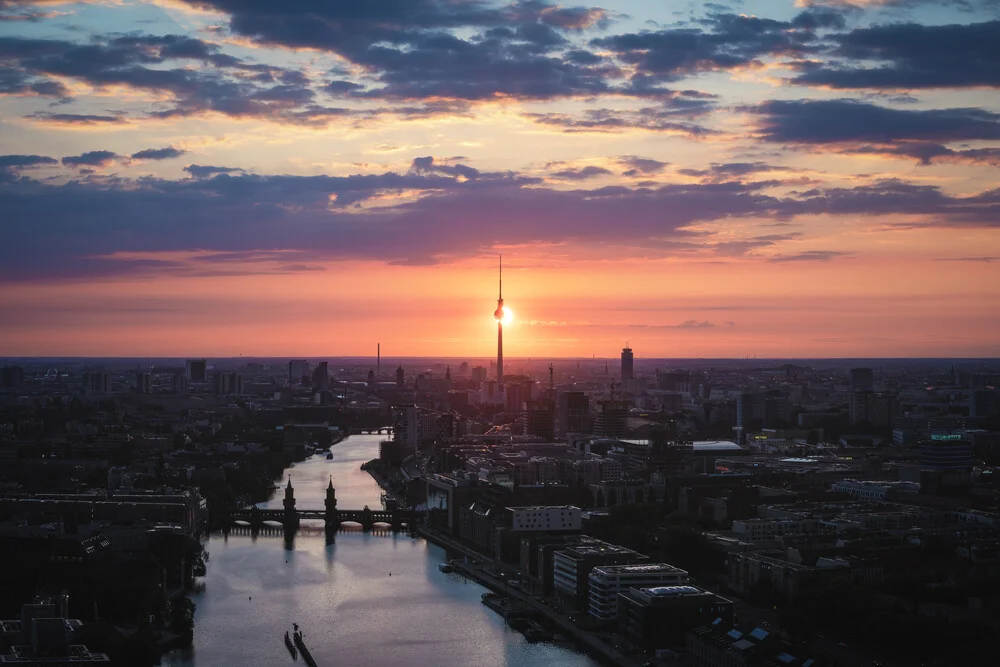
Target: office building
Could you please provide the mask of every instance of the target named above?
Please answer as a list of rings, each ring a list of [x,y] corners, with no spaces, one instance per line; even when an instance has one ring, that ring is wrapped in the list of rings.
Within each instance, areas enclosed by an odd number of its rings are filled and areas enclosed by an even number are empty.
[[[68,618],[68,595],[62,595],[36,598],[32,603],[22,605],[20,619],[0,621],[0,635],[3,645],[0,651],[0,665],[15,665],[31,667],[106,666],[112,664],[107,654],[90,652],[85,645],[74,642],[82,627],[81,621]]]
[[[477,366],[471,369],[471,379],[474,386],[478,386],[487,379],[487,369],[482,366]]]
[[[579,532],[581,528],[581,511],[578,507],[566,505],[558,506],[518,506],[505,508],[508,514],[509,524],[513,531],[563,532],[568,531]]]
[[[688,584],[689,577],[686,571],[665,563],[601,566],[593,568],[589,576],[589,598],[588,613],[598,621],[614,621],[618,615],[618,597],[620,593],[631,588],[651,588],[661,586]]]
[[[242,375],[237,372],[221,372],[216,375],[214,379],[214,385],[215,393],[219,395],[231,395],[243,393],[242,380]]]
[[[107,372],[99,371],[85,371],[82,376],[82,383],[84,394],[99,393],[108,393],[110,390],[110,377]]]
[[[188,359],[185,363],[185,376],[189,382],[207,382],[207,361],[204,359]]]
[[[647,556],[621,546],[600,541],[572,546],[553,553],[553,583],[555,591],[564,604],[572,608],[582,609],[588,605],[590,573],[597,566],[638,564],[649,560]]]
[[[958,434],[935,434],[920,443],[922,467],[926,469],[949,470],[971,470],[973,463],[973,449],[971,441]]]
[[[705,590],[689,585],[676,585],[640,589],[632,588],[618,594],[618,632],[631,644],[647,652],[683,646],[686,634],[696,628],[711,624],[717,619],[731,627],[734,620],[734,606],[731,601]]]
[[[177,372],[171,376],[171,392],[174,394],[182,395],[188,392],[189,385],[187,377],[185,373]]]
[[[317,367],[312,374],[312,389],[316,392],[329,391],[329,383],[328,362],[324,361],[319,363]]]
[[[307,381],[310,375],[310,370],[309,363],[305,360],[291,360],[288,365],[289,369],[288,377],[289,381],[289,385],[299,385]]]
[[[559,394],[557,403],[558,405],[557,416],[556,433],[559,438],[565,438],[568,433],[590,433],[592,428],[590,412],[589,397],[582,392],[574,391]]]
[[[634,365],[633,352],[630,346],[623,347],[621,354],[621,382],[625,384],[634,378]]]
[[[599,401],[593,420],[593,429],[594,435],[600,438],[617,439],[625,437],[627,428],[628,407],[623,401]]]
[[[393,406],[393,439],[411,452],[419,446],[421,437],[421,427],[420,412],[416,405],[408,404],[406,405]]]
[[[151,393],[152,385],[151,373],[140,371],[136,373],[136,385],[135,389],[137,394],[147,394]]]
[[[525,416],[525,434],[533,435],[548,441],[555,440],[555,416],[552,400],[528,400]]]

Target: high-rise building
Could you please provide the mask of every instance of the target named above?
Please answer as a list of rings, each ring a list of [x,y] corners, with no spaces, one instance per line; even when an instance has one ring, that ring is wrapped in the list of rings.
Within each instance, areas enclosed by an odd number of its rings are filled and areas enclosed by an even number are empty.
[[[171,391],[175,394],[187,394],[189,386],[187,378],[185,374],[180,372],[177,372],[172,375],[171,382]]]
[[[207,361],[204,359],[188,359],[185,363],[185,375],[189,382],[207,382]]]
[[[395,374],[396,380],[396,384],[398,388],[405,388],[405,373],[403,367],[400,365],[396,370]]]
[[[873,376],[873,369],[860,367],[850,369],[850,381],[852,391],[870,390],[874,387]]]
[[[594,417],[594,435],[601,438],[618,439],[625,437],[627,428],[628,407],[623,401],[599,401]]]
[[[621,355],[621,378],[622,384],[634,379],[634,365],[633,352],[630,346],[627,346],[623,348]]]
[[[223,395],[242,394],[242,375],[237,372],[221,372],[216,375],[214,379],[215,385],[215,390],[216,394]]]
[[[487,377],[487,369],[482,366],[477,366],[471,369],[471,379],[474,385],[478,385],[485,381]]]
[[[555,436],[554,429],[554,410],[552,401],[548,400],[529,400],[527,403],[525,426],[526,434],[535,436],[549,440],[554,440]]]
[[[291,360],[289,363],[289,385],[297,385],[303,383],[304,378],[308,378],[310,374],[310,370],[308,362],[305,360]]]
[[[107,372],[99,371],[85,371],[82,377],[82,381],[84,393],[108,393],[110,390],[110,377]]]
[[[393,440],[411,451],[416,449],[420,442],[420,430],[421,424],[419,411],[416,405],[410,404],[406,405],[393,406]]]
[[[136,394],[147,394],[151,393],[152,382],[151,381],[151,373],[140,371],[136,373]]]
[[[556,433],[559,438],[565,438],[568,433],[591,433],[591,423],[589,398],[584,392],[572,391],[559,394],[557,404],[557,418]]]
[[[327,391],[329,388],[328,362],[324,361],[319,363],[317,367],[312,374],[312,387],[315,392]]]

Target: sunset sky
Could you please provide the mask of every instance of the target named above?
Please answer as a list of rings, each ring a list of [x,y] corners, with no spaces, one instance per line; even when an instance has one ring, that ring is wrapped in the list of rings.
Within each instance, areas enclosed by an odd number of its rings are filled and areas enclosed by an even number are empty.
[[[92,2],[0,0],[0,356],[372,356],[379,341],[384,355],[487,356],[494,353],[497,259],[504,253],[504,299],[516,316],[504,333],[506,355],[527,357],[614,356],[626,341],[645,357],[869,357],[1000,356],[1000,0],[719,1],[609,0],[594,5],[446,0],[96,0]]]

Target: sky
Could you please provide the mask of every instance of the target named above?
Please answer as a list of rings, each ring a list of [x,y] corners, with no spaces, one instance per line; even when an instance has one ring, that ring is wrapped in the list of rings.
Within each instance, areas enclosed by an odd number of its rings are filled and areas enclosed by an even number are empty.
[[[475,0],[151,0],[0,0],[0,356],[372,356],[379,341],[384,356],[487,356],[495,354],[498,259],[503,254],[505,302],[514,315],[504,332],[505,355],[526,357],[613,357],[626,343],[644,357],[1000,357],[1000,0],[751,0],[720,2],[610,0],[597,4]]]

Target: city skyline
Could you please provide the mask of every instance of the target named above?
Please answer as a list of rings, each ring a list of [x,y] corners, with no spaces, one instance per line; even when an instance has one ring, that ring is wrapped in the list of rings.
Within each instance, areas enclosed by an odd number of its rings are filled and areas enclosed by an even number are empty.
[[[912,0],[645,3],[635,0],[577,3],[417,0],[411,3],[334,3],[306,7],[213,0],[180,0],[120,3],[15,0],[0,4],[0,258],[0,354],[5,356],[274,357],[371,356],[378,340],[396,357],[493,357],[494,261],[503,252],[514,319],[503,324],[507,358],[614,358],[627,342],[645,358],[868,358],[1000,356],[1000,248],[997,170],[1000,165],[999,61],[1000,13],[992,0],[942,4]]]

